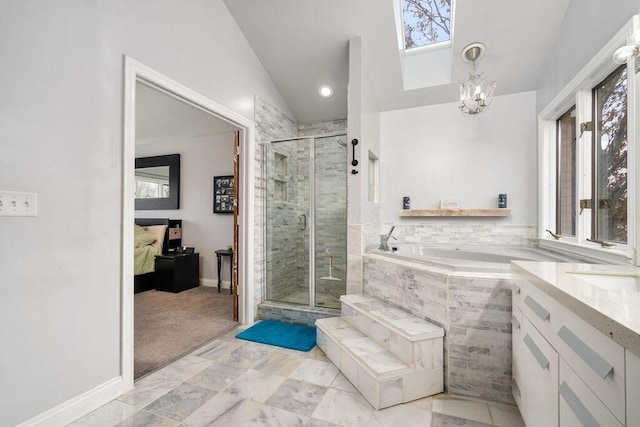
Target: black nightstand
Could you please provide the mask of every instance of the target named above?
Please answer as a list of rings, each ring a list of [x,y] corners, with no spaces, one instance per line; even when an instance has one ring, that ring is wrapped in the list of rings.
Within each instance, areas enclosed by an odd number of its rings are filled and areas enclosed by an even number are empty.
[[[171,292],[175,293],[199,286],[199,253],[188,254],[184,253],[176,253],[178,254],[158,255],[155,258],[155,281],[157,290]]]

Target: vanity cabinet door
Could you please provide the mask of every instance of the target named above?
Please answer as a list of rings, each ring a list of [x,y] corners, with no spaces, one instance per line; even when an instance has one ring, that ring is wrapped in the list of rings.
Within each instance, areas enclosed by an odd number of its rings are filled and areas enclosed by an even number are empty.
[[[627,427],[640,427],[640,357],[631,352],[627,348],[626,353],[626,383],[627,389],[626,393],[627,419]]]
[[[559,410],[560,426],[565,427],[599,426],[614,427],[622,427],[623,425],[608,409],[600,400],[578,376],[568,364],[560,357],[559,400]]]
[[[518,384],[521,394],[519,401],[520,410],[527,427],[551,427],[558,426],[558,354],[525,316],[523,316],[521,338],[514,342],[514,355],[518,360],[517,364],[518,376]]]

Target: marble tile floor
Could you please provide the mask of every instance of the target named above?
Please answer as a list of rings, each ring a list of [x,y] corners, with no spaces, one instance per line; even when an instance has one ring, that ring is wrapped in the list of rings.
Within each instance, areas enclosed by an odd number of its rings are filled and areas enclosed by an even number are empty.
[[[245,427],[249,426],[368,427],[410,427],[414,426],[437,427],[479,427],[484,426],[525,427],[517,408],[503,404],[454,397],[443,394],[376,411],[326,357],[317,346],[307,353],[235,339],[241,326],[169,365],[138,380],[133,390],[71,424],[72,427],[89,426],[142,426],[181,427],[202,426]]]

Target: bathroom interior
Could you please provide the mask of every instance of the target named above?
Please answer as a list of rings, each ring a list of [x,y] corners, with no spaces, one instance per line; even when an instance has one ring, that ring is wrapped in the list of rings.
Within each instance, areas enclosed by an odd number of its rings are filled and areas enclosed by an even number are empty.
[[[266,318],[314,326],[318,319],[353,318],[358,296],[375,299],[368,320],[379,302],[442,331],[440,359],[440,382],[420,381],[455,396],[517,407],[527,426],[578,425],[640,426],[640,301],[637,215],[640,208],[637,140],[640,27],[638,2],[625,0],[613,6],[594,0],[547,0],[524,5],[502,0],[483,5],[449,0],[454,24],[450,42],[420,51],[432,58],[404,52],[399,0],[304,2],[279,7],[242,0],[222,0],[138,11],[122,0],[103,5],[30,5],[11,0],[0,34],[35,50],[38,67],[25,66],[25,60],[7,61],[3,83],[18,125],[56,119],[26,133],[0,126],[15,161],[4,168],[7,186],[39,192],[38,216],[6,228],[6,281],[31,285],[9,288],[0,305],[11,329],[6,334],[18,344],[0,357],[0,375],[16,387],[0,399],[0,419],[11,425],[74,420],[132,389],[134,380],[126,378],[127,314],[123,308],[122,191],[122,55],[126,53],[248,120],[242,155],[252,159],[241,170],[249,184],[242,188],[243,223],[253,230],[239,252],[241,311],[245,325]],[[408,402],[411,379],[403,373],[397,384],[358,382],[338,361],[351,351],[341,342],[328,343],[334,327],[326,329],[321,348],[376,409]],[[477,69],[486,80],[461,103],[462,85]],[[65,57],[47,77],[34,72],[62,53]],[[326,99],[319,89],[332,73],[330,63],[338,70],[332,78],[333,93]],[[55,95],[56,103],[42,97],[32,86],[37,80]],[[72,221],[77,229],[93,230],[90,237],[59,226]],[[40,296],[29,304],[28,317],[22,307],[35,288]],[[72,37],[67,30],[69,21],[86,37]],[[29,372],[13,372],[11,366],[32,365]],[[18,256],[29,251],[33,265]],[[165,31],[170,20],[180,32]],[[37,172],[23,176],[36,161]],[[41,242],[35,249],[22,242]],[[55,229],[55,239],[42,238]],[[41,353],[52,355],[43,365]],[[80,69],[87,80],[75,79]]]

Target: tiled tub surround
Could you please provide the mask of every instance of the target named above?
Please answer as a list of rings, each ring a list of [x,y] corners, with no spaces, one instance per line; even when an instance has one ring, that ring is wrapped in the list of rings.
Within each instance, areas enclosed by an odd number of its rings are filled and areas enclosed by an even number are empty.
[[[458,272],[390,258],[382,255],[369,254],[364,256],[364,292],[385,302],[408,311],[415,316],[436,324],[445,330],[444,349],[445,386],[449,392],[464,395],[513,404],[514,400],[511,393],[511,291],[512,275],[507,273],[480,273]]]
[[[422,319],[416,317],[405,311],[390,306],[372,297],[364,295],[346,295],[341,297],[342,307],[342,316],[338,318],[324,319],[316,321],[318,346],[326,353],[329,358],[376,409],[380,409],[426,397],[443,391],[443,329]]]

